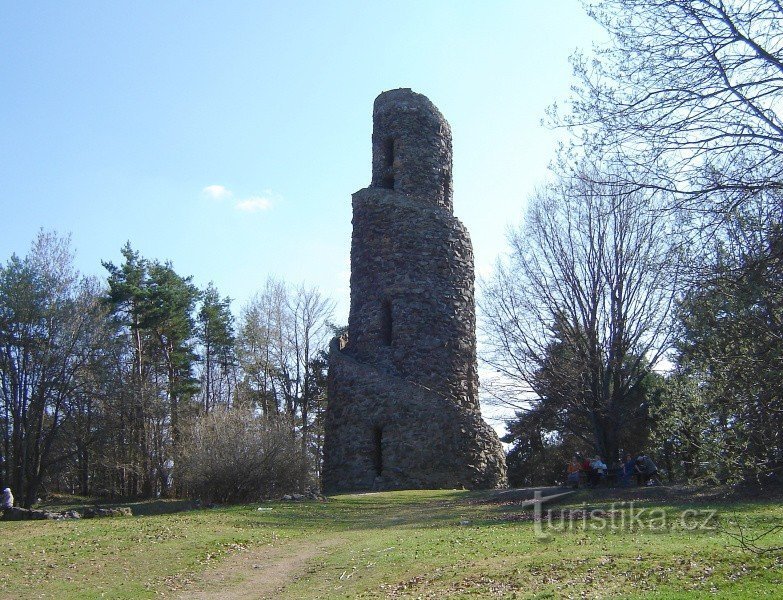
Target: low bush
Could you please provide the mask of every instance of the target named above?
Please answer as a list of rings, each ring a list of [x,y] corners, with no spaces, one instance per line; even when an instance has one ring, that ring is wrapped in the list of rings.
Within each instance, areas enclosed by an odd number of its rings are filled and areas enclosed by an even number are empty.
[[[301,443],[290,420],[280,417],[261,417],[246,409],[233,408],[211,412],[196,419],[182,443],[182,451],[177,470],[183,491],[190,496],[207,502],[230,503],[251,502],[301,491],[310,483],[307,460],[302,451]]]

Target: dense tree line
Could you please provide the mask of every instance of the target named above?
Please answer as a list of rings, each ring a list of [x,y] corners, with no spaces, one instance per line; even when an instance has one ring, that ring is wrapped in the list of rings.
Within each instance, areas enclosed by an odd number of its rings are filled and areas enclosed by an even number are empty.
[[[68,238],[41,231],[25,257],[12,256],[0,269],[0,416],[3,426],[3,480],[26,506],[44,492],[53,491],[119,497],[144,497],[209,491],[212,482],[194,477],[193,458],[216,426],[228,426],[237,439],[222,440],[224,448],[248,439],[240,430],[264,434],[254,447],[265,454],[263,463],[291,476],[271,483],[267,472],[264,479],[268,494],[279,491],[281,485],[299,489],[318,476],[322,435],[319,427],[325,402],[324,349],[333,304],[316,290],[269,279],[264,289],[244,307],[236,322],[229,297],[222,297],[211,282],[202,290],[169,263],[147,259],[126,243],[121,264],[105,263],[106,281],[82,277],[75,271]],[[207,452],[222,447],[213,440]]]
[[[570,141],[559,154],[552,184],[530,201],[522,227],[511,232],[511,254],[485,286],[487,362],[500,373],[494,395],[517,407],[517,417],[509,423],[510,477],[526,483],[562,477],[562,464],[574,450],[600,453],[613,465],[622,450],[653,452],[673,479],[776,482],[783,478],[781,323],[783,265],[781,261],[783,114],[783,9],[777,1],[658,0],[601,0],[584,5],[608,34],[609,42],[574,57],[575,85],[565,109],[552,108],[550,123],[570,132]],[[616,222],[627,220],[632,205],[631,229],[617,229]],[[601,258],[608,247],[615,260]]]

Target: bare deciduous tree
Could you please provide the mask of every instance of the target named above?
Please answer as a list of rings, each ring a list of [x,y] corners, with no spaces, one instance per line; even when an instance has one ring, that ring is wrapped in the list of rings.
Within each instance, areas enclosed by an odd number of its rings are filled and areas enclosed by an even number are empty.
[[[285,307],[287,303],[287,291],[284,282],[268,279],[263,289],[254,296],[242,310],[241,314],[237,339],[237,352],[241,373],[241,380],[238,391],[242,402],[255,405],[265,415],[277,414],[284,409],[279,403],[280,396],[278,370],[279,358],[282,352],[285,324]]]
[[[78,412],[85,395],[91,393],[92,381],[111,332],[97,282],[80,276],[74,269],[69,238],[62,238],[53,233],[40,232],[25,258],[14,256],[0,270],[0,417],[2,421],[4,450],[9,459],[10,483],[23,505],[28,506],[35,502],[44,477],[65,460],[73,457],[74,448],[61,443],[61,437]]]
[[[242,311],[237,342],[239,363],[242,371],[241,396],[244,401],[254,403],[264,415],[283,413],[299,425],[303,449],[310,445],[310,429],[314,419],[319,386],[314,372],[316,360],[325,347],[330,331],[327,325],[333,310],[333,302],[322,296],[319,290],[301,285],[293,288],[280,281],[269,279],[264,289],[252,299]]]
[[[674,193],[682,204],[692,210],[716,209],[719,214],[742,202],[748,194],[783,187],[783,164],[779,159],[783,147],[783,9],[777,0],[601,0],[585,3],[590,14],[606,29],[610,37],[608,44],[596,47],[592,58],[578,53],[573,59],[577,82],[569,111],[562,118],[553,111],[554,121],[582,132],[582,142],[590,151],[617,158],[613,174],[623,173],[623,185],[630,181],[642,187],[661,188]]]
[[[502,388],[496,397],[520,410],[556,396],[584,423],[588,423],[587,441],[605,456],[615,458],[621,431],[635,415],[628,413],[627,401],[668,347],[677,262],[672,255],[673,224],[659,216],[656,195],[633,189],[619,194],[619,184],[608,189],[591,181],[591,177],[564,177],[532,198],[522,226],[510,232],[511,254],[507,263],[499,263],[495,277],[484,286],[482,307],[486,349],[483,359],[498,373]],[[585,436],[585,431],[574,430],[573,434]]]

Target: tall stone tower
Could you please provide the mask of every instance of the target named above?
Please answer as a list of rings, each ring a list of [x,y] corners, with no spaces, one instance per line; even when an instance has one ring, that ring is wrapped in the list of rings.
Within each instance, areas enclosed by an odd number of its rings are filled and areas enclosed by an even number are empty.
[[[351,301],[347,339],[333,339],[329,360],[329,397],[325,425],[323,485],[326,492],[420,488],[493,488],[506,484],[504,454],[495,432],[481,419],[477,390],[473,252],[467,230],[452,214],[452,150],[450,126],[429,99],[406,88],[383,92],[374,103],[372,146],[372,184],[353,195],[353,230],[351,252]]]

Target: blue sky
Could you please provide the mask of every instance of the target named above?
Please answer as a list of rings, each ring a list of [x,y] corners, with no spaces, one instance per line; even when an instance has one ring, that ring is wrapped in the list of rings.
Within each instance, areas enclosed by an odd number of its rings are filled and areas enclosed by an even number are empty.
[[[370,184],[372,101],[383,90],[407,86],[430,97],[450,122],[454,136],[454,211],[472,234],[477,272],[486,275],[505,246],[505,229],[520,219],[526,198],[546,177],[558,134],[540,125],[547,105],[566,98],[572,78],[568,57],[576,48],[586,48],[602,34],[575,0],[540,2],[451,1],[219,2],[168,1],[147,2],[5,2],[0,13],[0,177],[3,192],[0,231],[0,261],[25,252],[39,227],[71,233],[81,271],[104,277],[101,260],[121,261],[120,249],[127,239],[146,257],[172,261],[177,271],[203,286],[210,281],[235,300],[235,312],[271,275],[316,286],[337,302],[336,323],[348,322],[351,193]]]
[[[338,301],[338,320],[347,320],[351,193],[369,184],[372,101],[380,91],[407,86],[430,97],[450,121],[454,135],[455,212],[471,230],[479,272],[486,272],[504,247],[507,223],[518,220],[526,197],[543,179],[554,150],[554,134],[539,125],[547,105],[566,96],[571,79],[567,56],[601,34],[574,0],[543,2],[417,2],[183,2],[3,2],[0,20],[0,171],[3,191],[0,257],[5,261],[12,252],[24,253],[39,227],[72,233],[81,271],[103,275],[100,260],[120,261],[119,249],[127,239],[146,257],[171,260],[181,274],[191,274],[200,286],[211,280],[240,306],[271,274],[316,285]]]

